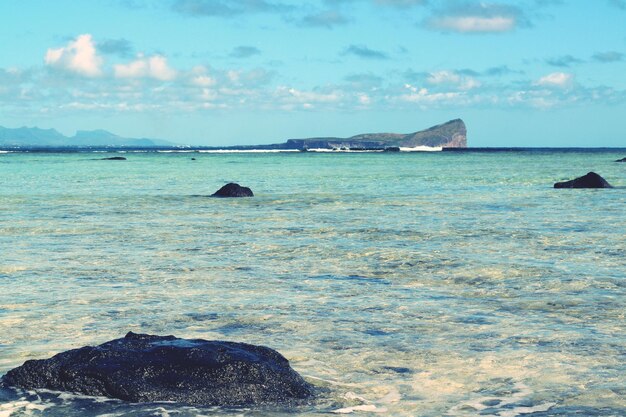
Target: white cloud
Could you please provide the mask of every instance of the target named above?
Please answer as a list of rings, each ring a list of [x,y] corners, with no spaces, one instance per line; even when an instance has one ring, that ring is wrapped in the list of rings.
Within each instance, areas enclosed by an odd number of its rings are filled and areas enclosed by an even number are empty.
[[[342,99],[342,94],[339,90],[334,90],[326,92],[318,91],[312,91],[300,90],[292,87],[280,86],[275,90],[275,99],[277,103],[282,103],[282,108],[286,110],[291,110],[300,107],[306,109],[312,109],[320,105],[330,105],[339,104]]]
[[[148,77],[163,81],[168,81],[174,79],[176,76],[176,71],[168,66],[166,58],[160,55],[155,55],[148,57],[139,54],[138,59],[127,64],[120,64],[114,65],[115,78],[143,78]]]
[[[570,87],[573,83],[574,78],[572,74],[561,72],[555,72],[540,78],[536,83],[536,85],[547,87],[554,87],[565,88]]]
[[[142,77],[146,76],[147,72],[147,63],[144,59],[140,59],[127,64],[118,64],[114,66],[114,70],[116,78],[127,78]]]
[[[227,76],[229,80],[233,83],[238,83],[239,81],[240,75],[240,71],[230,70],[228,71],[227,72]]]
[[[431,72],[427,78],[427,82],[434,85],[446,84],[451,85],[456,85],[459,89],[464,90],[468,90],[481,86],[480,82],[472,77],[467,76],[463,76],[453,71],[442,70],[444,71]]]
[[[453,101],[457,99],[462,95],[458,92],[431,93],[428,89],[424,88],[418,89],[414,87],[409,84],[405,84],[405,88],[411,91],[409,94],[403,94],[398,97],[401,101],[416,103],[431,103],[448,102]]]
[[[168,65],[166,60],[167,59],[161,56],[157,55],[149,58],[148,62],[149,64],[149,74],[154,78],[161,80],[170,80],[175,78],[176,74],[175,70],[171,69]]]
[[[207,75],[197,75],[199,76],[195,76],[192,80],[192,84],[202,87],[210,87],[215,85],[217,81],[213,78]]]
[[[201,100],[206,101],[213,101],[217,99],[218,98],[218,94],[213,90],[207,88],[203,88],[200,96]]]
[[[432,84],[456,83],[460,82],[460,76],[452,71],[438,71],[430,73],[427,81]]]
[[[59,69],[72,72],[89,77],[99,77],[102,73],[101,67],[102,63],[102,58],[98,56],[91,34],[84,34],[77,37],[74,41],[70,41],[65,47],[54,49],[48,49],[46,53],[45,60],[46,65]]]
[[[335,91],[327,92],[329,93],[310,91],[303,91],[295,88],[279,87],[277,91],[280,96],[285,97],[287,101],[306,102],[327,103],[338,102],[340,98],[339,92]]]
[[[514,18],[502,16],[487,17],[471,16],[460,16],[456,17],[445,17],[437,20],[436,23],[440,28],[459,32],[472,33],[501,32],[511,31],[515,26],[516,22]]]
[[[477,80],[471,77],[464,77],[462,82],[459,86],[460,89],[465,90],[469,90],[480,87],[482,84]]]
[[[464,33],[499,33],[511,31],[520,26],[528,26],[529,22],[525,17],[523,11],[517,7],[505,4],[478,2],[449,2],[447,8],[440,9],[435,12],[435,15],[426,21],[427,26],[438,30],[449,31]]]
[[[370,105],[372,101],[371,97],[368,95],[364,93],[359,93],[358,92],[357,97],[359,104],[364,105]]]
[[[264,69],[260,68],[249,70],[228,70],[220,77],[220,81],[224,81],[235,86],[246,86],[256,88],[261,85],[269,83],[275,74]]]

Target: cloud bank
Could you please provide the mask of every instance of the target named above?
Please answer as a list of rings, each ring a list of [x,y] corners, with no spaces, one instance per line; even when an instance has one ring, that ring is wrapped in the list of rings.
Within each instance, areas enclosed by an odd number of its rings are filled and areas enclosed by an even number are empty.
[[[90,34],[81,34],[62,47],[47,49],[44,59],[47,66],[27,71],[11,68],[0,69],[0,103],[6,111],[29,111],[44,114],[60,114],[79,111],[96,111],[106,114],[121,112],[156,113],[169,114],[214,111],[266,110],[295,111],[359,111],[368,109],[395,110],[422,110],[476,108],[529,108],[541,109],[587,103],[622,103],[626,101],[626,92],[605,86],[586,86],[576,81],[574,71],[559,71],[530,76],[522,69],[505,65],[491,66],[482,69],[434,67],[411,68],[386,72],[382,69],[391,58],[387,53],[359,44],[346,46],[341,54],[371,61],[362,72],[338,74],[334,81],[329,79],[324,84],[308,85],[280,73],[280,66],[269,70],[261,66],[250,67],[250,61],[243,58],[261,54],[256,46],[240,45],[233,48],[230,57],[243,59],[229,62],[225,68],[205,64],[176,68],[171,65],[166,54],[137,54],[131,59],[123,56],[130,47],[130,42],[95,41]],[[625,60],[623,54],[615,51],[594,53],[589,62],[612,62]],[[573,66],[579,59],[566,55],[554,58],[561,67]]]

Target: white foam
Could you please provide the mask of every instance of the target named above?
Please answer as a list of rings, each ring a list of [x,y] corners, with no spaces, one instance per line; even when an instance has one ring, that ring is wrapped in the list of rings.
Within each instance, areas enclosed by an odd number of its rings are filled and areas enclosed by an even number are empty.
[[[383,152],[383,149],[371,150],[354,150],[335,148],[330,149],[328,148],[311,148],[307,150],[311,152],[326,153],[364,153]]]
[[[19,400],[6,403],[0,405],[0,417],[9,417],[15,413],[20,412],[27,414],[31,414],[31,411],[38,411],[42,412],[48,408],[54,406],[54,404],[45,404],[38,401],[36,402],[28,401],[21,397]]]
[[[270,149],[266,150],[260,149],[238,150],[219,149],[213,150],[199,150],[196,152],[203,153],[214,153],[218,154],[225,153],[278,153],[283,153],[302,152],[297,149]]]
[[[0,266],[0,273],[5,274],[11,274],[17,272],[21,272],[27,270],[28,268],[24,266],[14,265],[8,265],[4,266]]]
[[[353,392],[346,392],[343,397],[348,400],[358,400],[364,402],[369,402],[363,397],[359,396]]]
[[[149,410],[150,411],[154,411],[154,413],[153,415],[161,417],[169,417],[170,415],[170,413],[165,408],[159,407],[158,408]]]
[[[357,387],[360,385],[353,383],[347,383],[339,381],[331,380],[309,375],[302,375],[307,379],[312,379],[329,384],[330,385],[338,386],[353,387]]]
[[[372,404],[368,404],[364,405],[361,405],[332,410],[332,413],[339,414],[348,414],[352,413],[356,411],[362,411],[376,413],[383,413],[387,412],[387,409],[383,407],[379,408]]]
[[[385,152],[385,149],[371,149],[365,150],[351,149],[331,148],[333,149],[325,148],[311,148],[307,150],[311,152],[328,153],[376,153]],[[442,151],[443,147],[416,146],[418,147],[399,147],[401,152],[437,152]]]
[[[515,407],[509,410],[499,411],[499,417],[515,417],[536,412],[542,412],[550,410],[557,403],[545,403],[535,406],[529,407],[525,406],[521,406]]]
[[[497,415],[501,417],[515,417],[535,412],[541,412],[546,411],[553,407],[556,403],[551,402],[530,406],[514,405],[518,402],[525,399],[533,393],[529,387],[522,383],[516,383],[514,386],[514,391],[510,396],[506,397],[486,396],[474,398],[470,401],[466,401],[451,408],[448,412],[451,415],[473,415],[488,408],[494,408],[498,410]],[[497,405],[487,405],[492,401],[498,401]]]
[[[394,388],[390,388],[390,391],[384,396],[377,401],[377,402],[385,404],[397,403],[398,402],[402,399],[402,396],[398,390]]]
[[[417,146],[418,147],[400,147],[401,152],[436,152],[441,151],[444,149],[441,147]]]

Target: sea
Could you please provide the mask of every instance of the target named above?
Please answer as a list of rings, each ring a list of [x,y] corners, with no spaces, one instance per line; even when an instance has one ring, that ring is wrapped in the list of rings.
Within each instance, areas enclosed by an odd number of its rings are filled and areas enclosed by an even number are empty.
[[[614,161],[626,157],[626,149],[470,149],[453,152],[202,152],[198,151],[6,152],[0,153],[0,375],[30,359],[47,358],[59,352],[122,337],[129,332],[236,341],[269,346],[286,356],[293,368],[320,391],[315,401],[293,407],[207,408],[168,403],[131,404],[116,400],[49,391],[0,390],[0,417],[43,416],[115,417],[120,416],[450,416],[626,416],[626,164]],[[553,189],[553,183],[583,175],[594,170],[614,185],[613,189]],[[252,188],[254,198],[222,199],[208,197],[228,181]],[[101,160],[113,156],[125,156],[125,161]]]

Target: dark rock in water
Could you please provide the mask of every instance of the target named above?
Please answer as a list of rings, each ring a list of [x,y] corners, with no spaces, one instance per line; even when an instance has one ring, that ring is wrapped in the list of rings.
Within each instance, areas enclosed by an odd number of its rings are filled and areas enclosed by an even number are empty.
[[[119,156],[114,156],[116,157],[111,157],[101,158],[101,160],[127,160],[127,158]]]
[[[192,156],[191,160],[195,161],[196,159],[197,158],[193,158]]]
[[[614,162],[626,162],[626,156],[625,158],[619,159]]]
[[[238,184],[234,183],[228,183],[210,196],[215,197],[253,197],[253,193],[249,187],[243,187]]]
[[[293,404],[313,396],[313,387],[306,382],[290,367],[287,359],[277,352],[267,347],[232,342],[180,339],[173,336],[160,336],[130,333],[123,338],[110,341],[95,347],[89,346],[60,353],[49,359],[26,361],[23,365],[8,372],[2,379],[3,385],[29,389],[46,389],[71,392],[94,396],[104,396],[132,402],[147,402],[170,401],[194,405],[213,406],[245,406],[267,404]]]
[[[607,181],[595,172],[590,172],[584,176],[568,181],[555,183],[553,188],[613,188]]]
[[[400,147],[386,147],[384,150],[384,152],[399,152],[401,151]]]

